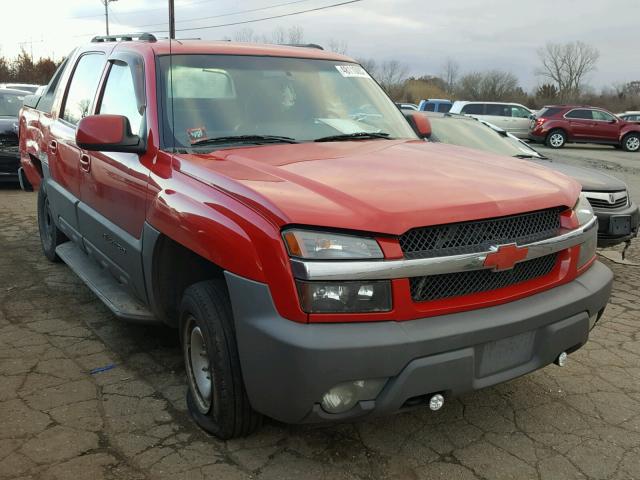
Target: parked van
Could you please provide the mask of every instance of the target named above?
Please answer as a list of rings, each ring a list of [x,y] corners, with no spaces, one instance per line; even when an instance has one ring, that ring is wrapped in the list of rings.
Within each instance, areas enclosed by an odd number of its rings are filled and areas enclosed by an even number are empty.
[[[487,121],[495,125],[520,138],[526,139],[528,135],[532,110],[520,104],[504,102],[485,102],[455,101],[451,107],[450,112],[470,115],[481,120]]]

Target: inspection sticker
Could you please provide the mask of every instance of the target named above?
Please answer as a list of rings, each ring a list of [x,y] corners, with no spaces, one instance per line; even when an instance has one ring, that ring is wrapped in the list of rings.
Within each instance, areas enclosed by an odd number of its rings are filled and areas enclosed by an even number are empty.
[[[353,77],[366,78],[370,78],[368,73],[359,65],[335,65],[336,68],[340,73],[343,77]]]
[[[187,133],[190,143],[194,144],[200,141],[205,140],[208,138],[204,127],[193,128],[187,129]]]

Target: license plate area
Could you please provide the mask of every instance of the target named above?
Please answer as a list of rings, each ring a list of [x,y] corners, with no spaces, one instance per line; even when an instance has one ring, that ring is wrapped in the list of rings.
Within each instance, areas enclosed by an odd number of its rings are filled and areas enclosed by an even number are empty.
[[[631,215],[615,215],[610,217],[609,224],[609,233],[613,235],[625,235],[631,233]]]
[[[535,331],[530,331],[514,336],[487,343],[477,348],[477,377],[480,378],[494,374],[517,366],[528,362],[532,357],[535,338]]]

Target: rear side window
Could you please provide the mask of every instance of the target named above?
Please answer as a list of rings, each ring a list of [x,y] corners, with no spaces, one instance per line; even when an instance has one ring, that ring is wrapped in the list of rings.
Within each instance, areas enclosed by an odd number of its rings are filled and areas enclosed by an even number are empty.
[[[511,109],[507,105],[499,104],[487,104],[486,107],[485,115],[507,117],[511,117]]]
[[[425,106],[424,111],[431,111],[431,112],[435,111],[435,104],[433,103],[426,103]]]
[[[536,117],[541,118],[547,118],[552,117],[559,113],[562,109],[561,108],[551,107],[546,107],[542,109],[536,114]]]
[[[445,113],[449,112],[452,106],[451,104],[447,104],[441,103],[439,106],[438,111],[444,113]]]
[[[581,109],[576,109],[569,112],[565,115],[567,118],[576,119],[584,119],[591,120],[593,119],[592,112],[591,110]]]
[[[517,106],[510,106],[511,114],[512,117],[519,118],[528,118],[531,114],[529,111],[521,107]]]
[[[73,73],[64,103],[62,118],[68,122],[75,125],[83,118],[88,115],[95,95],[105,62],[105,55],[98,53],[84,54],[79,60]]]
[[[466,114],[473,114],[480,115],[484,113],[484,105],[482,104],[467,104],[462,108],[461,113]]]

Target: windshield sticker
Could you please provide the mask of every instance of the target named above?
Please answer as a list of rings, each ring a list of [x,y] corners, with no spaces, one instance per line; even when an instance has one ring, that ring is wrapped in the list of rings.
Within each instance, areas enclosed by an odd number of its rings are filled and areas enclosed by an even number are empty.
[[[343,77],[347,77],[370,78],[369,74],[364,70],[364,68],[359,65],[336,65],[336,68],[340,73]]]
[[[204,140],[208,138],[204,127],[198,127],[194,128],[187,129],[187,135],[189,140],[191,144]]]

